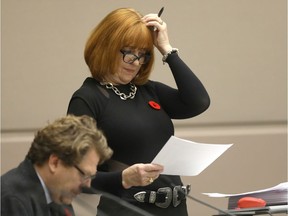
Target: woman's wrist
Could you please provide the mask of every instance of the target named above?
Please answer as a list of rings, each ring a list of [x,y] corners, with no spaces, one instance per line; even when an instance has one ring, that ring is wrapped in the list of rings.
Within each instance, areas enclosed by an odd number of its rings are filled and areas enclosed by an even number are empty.
[[[131,187],[125,180],[125,176],[124,178],[125,172],[124,174],[125,170],[123,170],[122,173],[122,185],[124,189],[128,189]]]
[[[176,48],[172,48],[165,54],[164,54],[162,58],[163,64],[165,64],[167,59],[169,56],[170,55],[174,53],[178,53],[180,51]]]
[[[158,48],[161,54],[164,55],[170,51],[173,47],[169,44],[170,45],[168,45],[164,47]]]

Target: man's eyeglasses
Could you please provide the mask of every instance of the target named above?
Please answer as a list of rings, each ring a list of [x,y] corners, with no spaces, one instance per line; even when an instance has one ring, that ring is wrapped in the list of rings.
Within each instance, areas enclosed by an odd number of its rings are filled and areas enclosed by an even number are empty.
[[[82,177],[82,180],[85,181],[90,180],[88,179],[92,180],[97,176],[95,175],[89,175],[85,174],[85,172],[76,165],[73,166],[78,170]]]
[[[122,50],[119,51],[123,54],[123,61],[126,63],[132,64],[134,61],[138,60],[140,65],[147,64],[150,59],[150,53],[146,53],[139,56],[138,56],[134,54],[130,51]]]

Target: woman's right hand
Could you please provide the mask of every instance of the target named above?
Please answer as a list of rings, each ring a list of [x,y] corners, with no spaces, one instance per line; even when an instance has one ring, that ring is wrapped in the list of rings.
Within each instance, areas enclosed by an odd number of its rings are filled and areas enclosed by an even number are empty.
[[[157,179],[164,168],[163,166],[156,164],[142,164],[138,163],[140,164],[135,164],[129,167],[122,171],[122,184],[125,189],[127,189],[133,186],[146,186],[150,184],[156,179]]]

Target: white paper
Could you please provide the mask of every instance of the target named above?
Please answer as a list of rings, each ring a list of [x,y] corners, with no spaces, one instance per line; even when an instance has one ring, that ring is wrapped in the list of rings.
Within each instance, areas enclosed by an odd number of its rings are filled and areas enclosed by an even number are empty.
[[[281,183],[273,187],[261,190],[254,191],[242,193],[234,194],[230,194],[214,193],[203,193],[204,195],[208,195],[210,197],[229,197],[245,195],[253,194],[258,193],[274,191],[274,190],[279,191],[284,190],[288,190],[288,182],[284,182],[282,183]]]
[[[191,176],[195,176],[199,174],[218,158],[222,154],[230,147],[233,145],[231,144],[214,144],[198,143],[178,138],[172,135],[163,148],[154,159],[152,162],[153,163],[159,164],[164,166],[164,170],[162,174],[172,175]]]

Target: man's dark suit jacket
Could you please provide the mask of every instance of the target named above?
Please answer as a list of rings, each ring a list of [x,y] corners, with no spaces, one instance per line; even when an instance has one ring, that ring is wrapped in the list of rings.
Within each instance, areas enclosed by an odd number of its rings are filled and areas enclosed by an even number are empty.
[[[30,160],[26,158],[18,167],[9,171],[1,177],[1,216],[49,216],[49,208],[46,200],[45,193],[40,181],[34,168]]]

